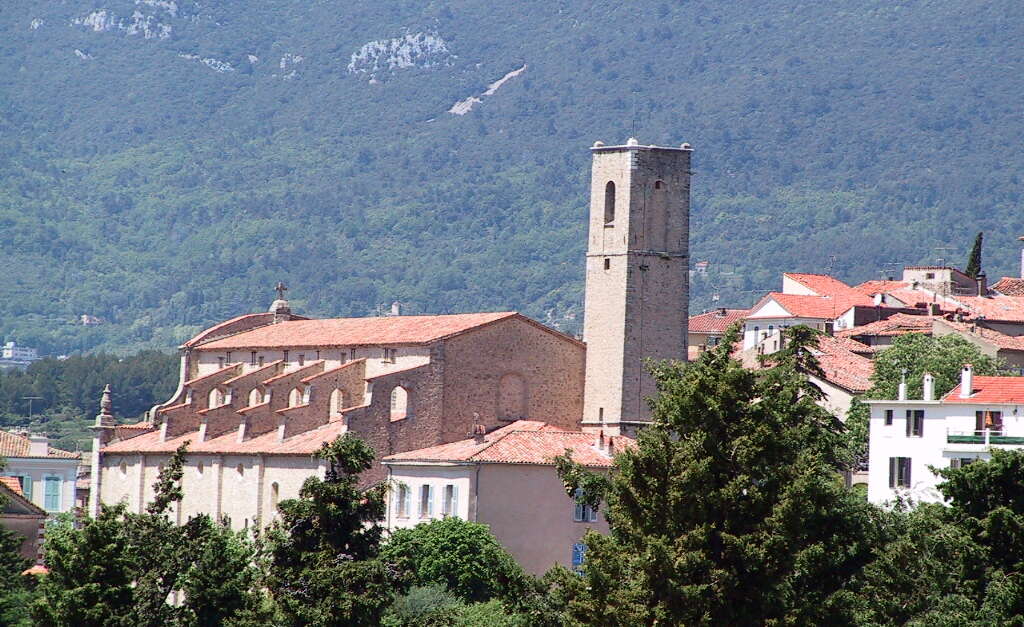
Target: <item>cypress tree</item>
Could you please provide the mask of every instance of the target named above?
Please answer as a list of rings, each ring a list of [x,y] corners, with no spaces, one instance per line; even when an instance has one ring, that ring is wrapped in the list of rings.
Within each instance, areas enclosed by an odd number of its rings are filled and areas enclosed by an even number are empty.
[[[981,270],[983,236],[983,232],[979,232],[976,236],[965,270],[965,274],[975,279]]]

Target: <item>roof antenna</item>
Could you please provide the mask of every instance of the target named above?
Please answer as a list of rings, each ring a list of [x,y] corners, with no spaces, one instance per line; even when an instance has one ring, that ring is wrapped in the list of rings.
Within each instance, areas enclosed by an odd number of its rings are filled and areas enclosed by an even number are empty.
[[[837,255],[829,255],[829,263],[826,272],[826,276],[831,276],[833,271],[834,265],[837,259]]]

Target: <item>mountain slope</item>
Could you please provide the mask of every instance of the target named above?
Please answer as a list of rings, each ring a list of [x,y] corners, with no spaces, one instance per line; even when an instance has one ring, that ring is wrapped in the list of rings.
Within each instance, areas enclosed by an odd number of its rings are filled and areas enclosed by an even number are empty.
[[[312,315],[367,315],[380,303],[401,300],[414,313],[515,308],[573,332],[581,319],[584,227],[590,143],[621,141],[634,130],[642,142],[695,145],[692,257],[712,261],[711,275],[694,283],[694,309],[710,305],[712,293],[731,305],[748,305],[757,291],[775,287],[781,270],[833,271],[847,281],[874,278],[890,263],[933,263],[938,255],[962,265],[976,230],[987,231],[984,266],[991,276],[1016,271],[1016,236],[1024,231],[1019,173],[1024,162],[1020,105],[1024,6],[1013,2],[857,1],[838,8],[808,1],[519,3],[499,11],[487,2],[197,2],[193,0],[15,0],[0,17],[0,225],[4,237],[6,279],[0,287],[0,334],[54,353],[85,349],[174,345],[199,326],[269,304],[273,282],[285,280],[296,309]],[[82,313],[105,320],[99,327],[72,324]],[[478,97],[462,115],[450,112],[454,104]],[[489,85],[526,66],[486,96]]]

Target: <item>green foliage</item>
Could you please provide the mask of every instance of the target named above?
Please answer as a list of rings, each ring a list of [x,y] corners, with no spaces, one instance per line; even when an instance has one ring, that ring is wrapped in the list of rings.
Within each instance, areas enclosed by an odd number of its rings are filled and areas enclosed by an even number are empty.
[[[416,586],[437,585],[446,588],[465,602],[487,601],[493,598],[515,601],[523,598],[528,588],[529,577],[494,537],[486,525],[450,517],[417,525],[413,528],[394,531],[380,553],[383,559],[398,566],[402,572],[407,573],[408,581]]]
[[[377,623],[390,603],[392,591],[397,583],[393,569],[377,556],[382,532],[379,521],[383,519],[385,489],[383,485],[364,491],[358,489],[359,474],[368,469],[373,462],[374,452],[368,445],[354,436],[344,435],[320,448],[314,456],[327,462],[326,478],[309,477],[303,484],[299,498],[282,501],[279,505],[280,519],[269,532],[269,561],[265,581],[277,605],[290,625],[361,625]]]
[[[112,354],[74,355],[64,359],[49,358],[33,363],[25,370],[0,370],[0,428],[25,427],[49,434],[55,447],[71,450],[91,448],[91,436],[89,429],[94,420],[103,387],[109,383],[114,392],[115,414],[124,421],[134,421],[154,405],[168,399],[177,385],[179,359],[175,354],[147,350],[119,358]],[[38,397],[31,403],[33,416],[29,416],[28,396]]]
[[[50,572],[39,584],[39,597],[32,607],[33,618],[40,625],[69,626],[112,625],[153,626],[245,624],[260,624],[262,599],[256,586],[255,551],[251,541],[202,515],[178,526],[167,517],[174,503],[181,499],[180,484],[187,445],[182,445],[162,469],[155,487],[156,497],[143,514],[129,513],[124,505],[105,506],[97,518],[85,520],[79,529],[67,521],[48,530],[46,560]],[[167,603],[171,594],[184,595],[183,603]]]
[[[20,550],[25,538],[12,531],[0,526],[0,624],[9,626],[26,627],[31,624],[28,609],[32,601],[33,582],[20,574],[30,566],[30,561],[21,556]],[[4,505],[0,501],[0,508]]]
[[[964,271],[966,275],[976,279],[979,273],[982,269],[982,257],[983,233],[979,232],[976,237],[972,248]]]
[[[425,586],[414,586],[405,594],[397,596],[381,623],[386,627],[524,627],[540,624],[532,621],[525,615],[509,612],[499,600],[495,599],[485,602],[467,603],[441,585],[433,584]]]
[[[0,230],[5,236],[5,277],[0,289],[0,336],[56,354],[94,349],[169,348],[205,325],[268,306],[276,279],[287,281],[295,310],[317,316],[371,314],[379,303],[401,300],[420,313],[512,308],[575,331],[580,322],[590,143],[624,141],[634,120],[640,142],[696,146],[691,257],[712,261],[710,275],[693,280],[693,309],[712,306],[712,294],[738,307],[778,284],[779,270],[821,271],[837,253],[836,274],[845,280],[875,279],[884,262],[934,263],[934,246],[962,246],[981,228],[990,233],[989,275],[1015,266],[1014,224],[1021,212],[1023,144],[1013,141],[1024,123],[1016,113],[1024,79],[1017,71],[1024,37],[1024,6],[1012,0],[982,3],[869,0],[842,8],[806,0],[722,2],[644,0],[626,4],[534,3],[500,14],[488,3],[362,2],[343,7],[317,2],[176,1],[176,16],[154,5],[124,0],[85,3],[32,1],[10,3],[0,30]],[[437,65],[384,69],[372,77],[345,68],[363,44],[409,32],[429,32],[446,40],[452,56]],[[127,25],[134,10],[172,28],[168,39],[73,23],[100,9]],[[523,63],[528,68],[462,117],[445,111]],[[234,71],[220,72],[183,54],[230,63]],[[74,324],[81,314],[100,316],[100,326]],[[294,68],[280,69],[286,53],[304,57]]]
[[[811,336],[790,329],[786,348],[775,355],[774,364],[762,371],[748,371],[728,355],[737,331],[731,330],[720,346],[690,365],[666,363],[653,367],[660,393],[653,402],[654,426],[639,432],[638,448],[620,453],[606,484],[606,514],[613,533],[608,537],[591,532],[585,537],[586,561],[581,576],[555,571],[556,591],[573,619],[591,625],[650,624],[851,624],[854,598],[847,583],[870,559],[874,510],[836,482],[836,470],[846,462],[845,440],[837,420],[814,402],[820,394],[801,373],[818,368],[808,348]]]
[[[930,373],[934,376],[936,399],[951,391],[959,383],[962,366],[970,362],[976,375],[1000,375],[1001,362],[982,354],[978,348],[962,337],[952,334],[936,338],[918,334],[906,334],[895,338],[892,346],[883,351],[876,357],[871,389],[866,394],[867,398],[884,399],[896,399],[902,374],[905,369],[908,398],[921,398],[923,393],[923,374]]]

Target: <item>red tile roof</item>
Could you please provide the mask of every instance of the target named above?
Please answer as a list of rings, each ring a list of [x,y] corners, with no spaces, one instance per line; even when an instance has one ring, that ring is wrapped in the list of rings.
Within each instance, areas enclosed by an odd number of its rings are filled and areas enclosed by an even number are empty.
[[[775,315],[757,315],[756,311],[769,300],[773,300],[794,317],[830,320],[836,319],[855,305],[873,305],[872,300],[864,294],[852,291],[844,295],[835,297],[829,296],[797,295],[771,292],[750,310],[751,315],[747,316],[747,320],[780,318]]]
[[[879,293],[885,293],[894,290],[904,289],[910,286],[909,282],[890,280],[874,280],[861,283],[853,288],[864,293],[869,296],[873,296]]]
[[[426,316],[405,316],[304,320],[293,320],[260,327],[200,345],[199,350],[215,350],[255,348],[320,347],[367,345],[425,344],[501,320],[521,316],[514,312],[497,312]]]
[[[21,458],[38,457],[29,454],[30,448],[29,438],[26,436],[0,430],[0,457],[17,457]],[[75,459],[80,458],[80,454],[74,453],[51,447],[48,447],[48,453],[43,457],[52,458],[58,458]]]
[[[817,350],[812,350],[818,359],[820,365],[826,376],[827,381],[855,393],[862,393],[867,391],[871,386],[870,378],[874,371],[874,363],[869,359],[855,353],[851,350],[857,343],[852,340],[823,336],[819,337]]]
[[[585,466],[598,467],[609,467],[613,457],[595,448],[596,434],[564,431],[557,427],[538,421],[520,420],[485,435],[481,443],[474,438],[384,457],[384,462],[469,462],[550,465],[554,457],[564,454],[566,449],[571,449],[573,460]],[[606,437],[606,441],[611,441],[613,451],[619,451],[635,445],[635,440],[624,436]]]
[[[831,276],[823,274],[799,273],[785,273],[782,275],[799,283],[812,291],[819,296],[842,296],[847,294],[854,289],[841,281]]]
[[[960,391],[961,387],[959,384],[944,397],[943,401],[955,403],[1002,404],[1024,404],[1024,377],[994,376],[973,376],[973,394],[968,399],[960,398]]]
[[[958,296],[954,299],[960,303],[975,317],[984,316],[986,320],[1001,321],[1024,322],[1024,298],[1004,296],[990,297],[966,296]]]
[[[999,349],[1016,350],[1024,351],[1024,336],[1011,336],[992,329],[984,328],[972,323],[964,322],[959,322],[943,319],[938,324],[944,325],[956,331],[962,335],[974,337]]]
[[[932,331],[932,318],[927,316],[919,316],[901,313],[897,313],[887,319],[874,322],[850,329],[844,330],[836,334],[839,337],[882,336],[896,336],[911,333],[922,333],[930,335]]]
[[[723,309],[714,310],[691,316],[688,323],[688,331],[698,333],[706,333],[723,334],[727,328],[737,321],[742,320],[749,310],[745,309]]]
[[[192,432],[160,442],[160,432],[156,431],[111,444],[102,449],[103,454],[140,453],[173,453],[184,441],[190,441],[189,453],[226,454],[306,455],[312,454],[325,442],[332,441],[346,430],[342,421],[338,421],[294,435],[278,443],[277,429],[242,442],[237,442],[237,431],[233,430],[227,433],[200,443],[197,432]]]
[[[1006,296],[1020,297],[1024,295],[1024,278],[1004,277],[990,287],[991,290],[994,290]]]
[[[17,477],[5,476],[0,476],[0,483],[1,483],[13,492],[19,495],[24,496],[20,481]]]

